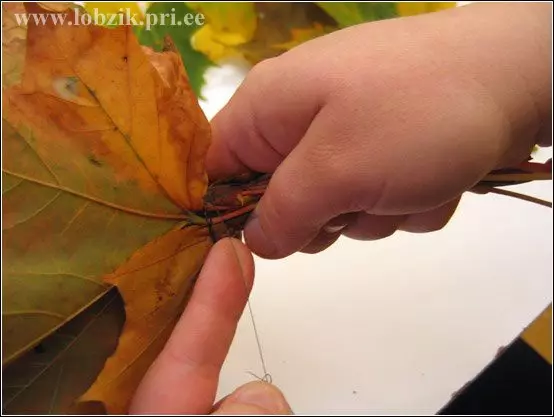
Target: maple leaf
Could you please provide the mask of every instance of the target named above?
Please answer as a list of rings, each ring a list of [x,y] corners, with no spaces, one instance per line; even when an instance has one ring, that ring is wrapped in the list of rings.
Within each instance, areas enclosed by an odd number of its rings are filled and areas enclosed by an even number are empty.
[[[190,87],[181,58],[170,48],[158,53],[140,46],[130,26],[112,28],[54,23],[51,19],[41,26],[30,20],[27,28],[14,24],[14,13],[22,11],[19,5],[3,5],[4,54],[9,70],[3,73],[3,196],[3,410],[10,413],[64,413],[69,411],[124,413],[140,380],[166,341],[188,299],[197,273],[223,222],[236,231],[241,230],[245,218],[266,190],[269,175],[240,178],[208,187],[203,161],[210,141],[210,128]],[[488,180],[520,182],[550,176],[532,164],[522,164],[516,172],[494,172]],[[28,13],[74,13],[65,6],[24,5]],[[271,45],[290,41],[290,28],[266,32]],[[239,46],[247,53],[259,58],[254,40]],[[297,32],[297,38],[310,37],[310,30]],[[277,10],[277,5],[266,5],[259,10]]]
[[[163,50],[166,37],[170,36],[176,47],[185,65],[189,79],[190,84],[197,97],[201,97],[201,89],[205,82],[204,74],[207,69],[214,64],[207,56],[193,48],[191,43],[193,38],[200,28],[195,23],[190,25],[169,25],[155,24],[148,28],[144,26],[135,26],[135,32],[141,44],[148,46],[157,51]],[[184,22],[184,19],[187,14],[193,14],[194,10],[190,8],[184,3],[180,3],[154,2],[148,7],[147,14],[158,17],[163,15],[172,14],[175,18],[175,22]]]
[[[3,324],[4,382],[10,392],[2,407],[11,412],[67,412],[88,388],[81,401],[98,402],[108,413],[123,413],[144,372],[160,350],[184,306],[193,280],[212,242],[206,227],[192,226],[191,222],[203,223],[192,211],[201,209],[208,184],[203,161],[210,141],[210,128],[190,88],[182,62],[175,52],[156,53],[140,46],[129,25],[110,29],[95,26],[56,24],[50,19],[42,26],[30,20],[26,33],[26,59],[21,82],[5,89],[3,99]],[[112,294],[115,285],[125,304],[125,324],[116,344],[123,313],[112,301],[77,332],[66,330]],[[48,362],[33,366],[32,347],[48,345]],[[91,328],[101,329],[108,337],[101,343],[90,344]],[[24,5],[28,13],[60,13],[31,3]],[[69,340],[65,345],[51,340]]]

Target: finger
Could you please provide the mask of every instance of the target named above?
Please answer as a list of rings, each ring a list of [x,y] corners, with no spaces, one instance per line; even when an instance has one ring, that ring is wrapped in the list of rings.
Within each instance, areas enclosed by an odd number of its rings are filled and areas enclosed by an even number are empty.
[[[340,231],[328,233],[325,228],[319,232],[319,233],[313,240],[301,249],[301,252],[309,254],[315,254],[321,252],[329,247],[339,239],[341,235]]]
[[[317,76],[304,77],[305,68],[297,62],[291,62],[282,56],[264,61],[254,67],[229,102],[212,120],[212,142],[207,156],[206,165],[210,179],[218,179],[249,171],[264,172],[273,172],[303,136],[320,106],[322,90],[317,87]]]
[[[219,414],[234,415],[238,414],[277,415],[285,415],[292,414],[292,410],[280,390],[273,385],[264,382],[256,381],[244,385],[240,387],[230,395],[221,401],[214,410],[213,414]]]
[[[421,233],[437,231],[445,227],[452,217],[459,203],[460,198],[458,198],[433,210],[426,212],[409,215],[399,226],[399,229],[405,231],[415,233]]]
[[[249,251],[241,242],[234,239],[222,239],[212,248],[205,263],[188,304],[165,347],[149,370],[136,393],[130,412],[140,414],[205,413],[209,412],[214,401],[220,369],[226,356],[253,283],[253,259]]]
[[[273,259],[282,258],[302,249],[311,241],[328,222],[341,214],[360,210],[361,206],[371,206],[370,200],[378,198],[381,187],[380,176],[370,178],[360,175],[360,164],[368,162],[364,159],[353,162],[351,155],[359,151],[345,149],[344,141],[338,139],[336,113],[335,109],[324,107],[316,116],[302,140],[282,163],[273,175],[265,192],[244,230],[245,239],[250,249],[261,257]]]
[[[391,236],[397,230],[399,226],[404,220],[406,216],[392,216],[374,215],[362,212],[360,212],[348,225],[343,231],[343,235],[356,240],[376,240]]]
[[[349,222],[356,217],[357,213],[344,213],[330,220],[324,225],[315,238],[302,248],[301,252],[311,254],[319,253],[329,247],[340,238],[342,229],[345,229]]]

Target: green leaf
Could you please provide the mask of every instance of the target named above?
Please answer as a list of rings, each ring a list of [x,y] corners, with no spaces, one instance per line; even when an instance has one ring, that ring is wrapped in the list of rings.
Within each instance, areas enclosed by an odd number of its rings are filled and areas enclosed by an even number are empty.
[[[135,28],[135,32],[141,44],[152,47],[155,51],[162,51],[165,36],[169,35],[174,43],[180,54],[188,74],[191,86],[197,97],[201,97],[201,90],[205,82],[204,74],[208,67],[215,65],[205,55],[193,49],[191,42],[192,36],[200,27],[195,24],[189,26],[184,23],[184,18],[188,13],[195,15],[197,12],[192,9],[185,4],[180,2],[176,3],[156,2],[147,9],[147,14],[160,16],[163,14],[171,14],[175,16],[175,22],[183,22],[181,25],[165,25],[157,24],[149,28],[137,26]]]
[[[386,19],[396,17],[397,13],[395,3],[377,2],[320,2],[315,3],[335,19],[339,26],[344,27],[350,26],[366,22]]]
[[[4,119],[2,134],[3,153],[9,157],[3,160],[3,272],[2,287],[3,309],[3,363],[8,362],[42,339],[107,291],[109,286],[101,280],[104,274],[115,269],[138,248],[174,227],[175,221],[143,218],[109,206],[110,201],[122,206],[136,204],[139,191],[133,197],[117,187],[107,168],[98,165],[87,158],[86,154],[73,154],[59,142],[37,141],[30,130],[19,125],[18,130],[8,121]],[[86,194],[87,181],[95,181],[96,187],[93,192]],[[158,196],[158,201],[153,198],[147,203],[161,207],[164,201]]]

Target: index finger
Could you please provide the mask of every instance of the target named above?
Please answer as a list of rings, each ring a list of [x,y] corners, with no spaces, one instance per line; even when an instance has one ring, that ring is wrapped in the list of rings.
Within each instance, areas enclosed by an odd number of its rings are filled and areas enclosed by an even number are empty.
[[[253,283],[254,268],[252,256],[248,249],[238,240],[226,238],[216,243],[207,258],[189,302],[165,347],[148,372],[137,391],[131,407],[130,413],[146,414],[150,413],[161,414],[183,413],[204,414],[211,410],[215,397],[220,370],[227,354]]]

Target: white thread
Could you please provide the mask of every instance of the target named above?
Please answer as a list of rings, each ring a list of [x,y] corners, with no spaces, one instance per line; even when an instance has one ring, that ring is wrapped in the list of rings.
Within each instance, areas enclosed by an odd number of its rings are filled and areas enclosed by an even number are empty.
[[[247,372],[251,375],[260,380],[268,383],[272,383],[272,376],[268,373],[261,343],[254,316],[253,310],[249,298],[247,304],[254,332],[258,350],[259,355],[262,367],[263,375],[261,378],[252,372]]]

